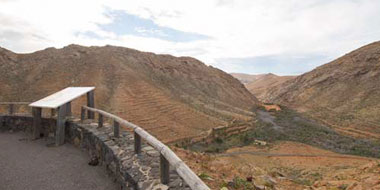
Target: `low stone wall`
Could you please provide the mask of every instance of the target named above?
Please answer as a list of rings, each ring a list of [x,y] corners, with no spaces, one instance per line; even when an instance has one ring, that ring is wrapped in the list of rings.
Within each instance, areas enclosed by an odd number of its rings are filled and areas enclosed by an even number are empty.
[[[28,115],[0,115],[0,131],[15,131],[13,132],[22,131],[31,131],[31,127],[33,124],[33,117]],[[44,131],[47,127],[51,132],[54,131],[55,127],[56,120],[53,118],[42,118],[42,128]]]
[[[66,143],[71,143],[80,148],[87,151],[94,161],[98,161],[98,165],[104,167],[108,174],[114,178],[115,182],[119,183],[122,190],[139,189],[143,190],[147,189],[166,190],[164,189],[183,190],[181,189],[191,190],[179,176],[175,170],[170,170],[170,182],[167,186],[160,183],[160,154],[150,146],[144,143],[142,145],[142,149],[141,154],[137,155],[134,152],[134,138],[132,132],[122,131],[119,138],[113,137],[113,132],[112,127],[106,124],[102,128],[98,128],[97,124],[90,120],[82,122],[76,119],[71,119],[66,122],[65,139]],[[4,131],[8,130],[17,131],[23,130],[30,131],[34,119],[30,116],[12,116],[0,115],[0,131]],[[56,119],[50,118],[43,118],[42,121],[43,128],[48,127],[51,132],[54,131]]]
[[[168,188],[177,190],[182,189],[190,189],[177,174],[175,170],[171,170],[170,178],[171,178],[169,185],[168,186],[160,184],[160,154],[150,146],[144,143],[142,145],[142,150],[140,155],[136,155],[134,151],[134,138],[132,132],[122,131],[119,138],[115,138],[113,135],[113,131],[112,126],[106,124],[101,128],[96,128],[98,127],[97,123],[93,123],[89,120],[82,122],[78,120],[66,122],[66,140],[79,147],[88,151],[90,156],[99,160],[99,164],[105,168],[108,173],[115,177],[115,180],[121,184],[121,189],[159,189],[163,190]]]

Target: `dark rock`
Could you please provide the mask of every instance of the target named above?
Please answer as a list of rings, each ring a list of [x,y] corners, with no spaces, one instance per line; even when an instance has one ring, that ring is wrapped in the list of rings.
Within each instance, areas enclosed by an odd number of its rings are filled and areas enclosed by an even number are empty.
[[[99,165],[99,159],[96,157],[92,157],[89,163],[87,164],[91,166],[95,166]]]

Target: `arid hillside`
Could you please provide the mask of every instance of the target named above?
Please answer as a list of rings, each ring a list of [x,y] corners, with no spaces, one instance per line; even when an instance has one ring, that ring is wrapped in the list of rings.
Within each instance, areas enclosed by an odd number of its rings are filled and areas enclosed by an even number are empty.
[[[70,45],[61,49],[50,48],[29,54],[19,54],[0,48],[0,102],[7,101],[35,101],[68,86],[95,86],[96,107],[109,111],[141,126],[166,142],[198,135],[202,132],[214,127],[227,124],[234,119],[243,120],[252,118],[253,113],[249,110],[256,106],[257,101],[238,80],[218,69],[208,66],[193,58],[187,57],[175,57],[168,55],[158,55],[126,48],[109,46],[101,47],[86,47],[75,45]],[[85,98],[73,102],[74,113],[79,113],[79,106],[85,104]]]
[[[376,42],[360,48],[329,63],[321,66],[309,72],[288,81],[279,86],[276,86],[267,91],[262,97],[264,101],[277,103],[289,106],[299,110],[330,125],[335,126],[337,130],[354,136],[378,138],[380,133],[380,42]]]
[[[297,76],[280,76],[270,73],[266,74],[252,75],[247,74],[233,73],[231,75],[240,80],[252,94],[253,94],[260,100],[264,100],[264,96],[267,92],[267,91],[275,86],[280,85],[288,80],[295,78]]]

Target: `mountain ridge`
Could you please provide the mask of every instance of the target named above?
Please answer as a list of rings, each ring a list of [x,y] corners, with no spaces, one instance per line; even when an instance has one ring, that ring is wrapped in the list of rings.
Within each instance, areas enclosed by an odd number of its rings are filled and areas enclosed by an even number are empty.
[[[122,47],[108,46],[101,47],[97,46],[88,47],[76,45],[70,45],[60,49],[50,48],[32,53],[24,54],[17,54],[5,49],[0,49],[0,86],[2,93],[0,97],[0,101],[35,101],[68,86],[96,86],[95,95],[96,107],[114,113],[140,125],[164,141],[170,141],[200,134],[205,130],[222,125],[226,125],[233,119],[249,119],[254,115],[250,110],[258,104],[257,99],[248,92],[238,80],[220,70],[204,64],[198,60],[188,57],[176,57],[169,55],[160,55]],[[74,112],[79,112],[79,105],[85,104],[83,99],[73,105]]]

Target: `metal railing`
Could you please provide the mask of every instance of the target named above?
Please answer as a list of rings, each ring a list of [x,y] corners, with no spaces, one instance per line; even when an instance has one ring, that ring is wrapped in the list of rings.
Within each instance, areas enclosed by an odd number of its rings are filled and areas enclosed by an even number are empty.
[[[161,183],[166,184],[170,183],[170,177],[169,166],[174,167],[177,172],[182,179],[189,185],[191,189],[196,190],[210,190],[210,188],[188,167],[173,151],[160,141],[146,131],[140,127],[121,118],[117,116],[104,111],[98,109],[85,106],[82,106],[81,111],[81,119],[82,121],[86,119],[86,110],[89,119],[94,119],[94,113],[98,113],[98,127],[103,127],[104,117],[106,117],[113,120],[113,126],[114,136],[119,139],[120,135],[120,125],[125,126],[133,130],[134,136],[134,146],[135,154],[141,154],[141,146],[142,140],[144,140],[160,153],[160,175]],[[0,102],[0,106],[4,105],[8,106],[8,115],[15,115],[15,106],[22,106],[29,105],[29,102]],[[52,110],[52,115],[54,114]]]
[[[8,114],[11,115],[15,114],[15,107],[18,106],[23,106],[28,105],[31,103],[29,102],[0,102],[0,106],[6,105],[7,107],[8,105]]]
[[[133,130],[134,134],[134,146],[136,155],[141,153],[141,139],[145,140],[149,144],[156,150],[160,153],[160,175],[161,183],[168,184],[170,179],[169,176],[169,166],[174,167],[177,172],[182,179],[189,185],[191,189],[196,190],[210,190],[210,188],[189,168],[173,151],[160,141],[140,127],[121,118],[117,116],[101,110],[85,106],[81,107],[81,121],[85,120],[86,114],[86,110],[89,114],[91,112],[99,114],[98,121],[98,126],[103,127],[104,117],[108,117],[109,119],[113,120],[114,136],[119,138],[120,125],[125,126]]]

